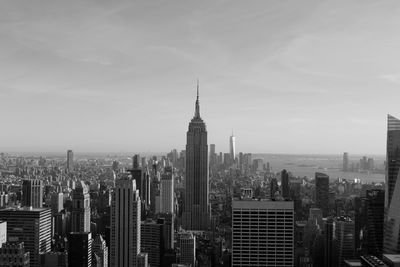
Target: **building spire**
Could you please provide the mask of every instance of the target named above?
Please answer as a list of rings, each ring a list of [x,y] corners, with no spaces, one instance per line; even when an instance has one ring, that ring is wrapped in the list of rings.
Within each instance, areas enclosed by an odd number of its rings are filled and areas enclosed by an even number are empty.
[[[195,107],[195,116],[193,117],[197,118],[200,118],[200,112],[199,97],[199,81],[197,78],[197,95]]]

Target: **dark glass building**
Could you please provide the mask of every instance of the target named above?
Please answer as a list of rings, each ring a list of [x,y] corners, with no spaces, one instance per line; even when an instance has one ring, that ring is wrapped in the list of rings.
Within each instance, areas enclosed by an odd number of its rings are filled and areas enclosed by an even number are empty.
[[[316,172],[315,174],[316,194],[316,200],[315,198],[316,207],[320,208],[322,211],[323,217],[327,217],[329,214],[329,176],[323,173]]]

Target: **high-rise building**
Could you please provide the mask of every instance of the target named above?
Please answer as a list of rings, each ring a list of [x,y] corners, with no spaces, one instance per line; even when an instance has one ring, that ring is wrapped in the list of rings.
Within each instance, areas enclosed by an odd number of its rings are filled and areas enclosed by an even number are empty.
[[[289,174],[285,169],[281,171],[281,180],[282,196],[285,200],[286,199],[290,198],[290,194],[289,179]]]
[[[73,152],[72,150],[68,150],[67,153],[67,171],[70,172],[73,170],[73,163],[74,165],[73,156]]]
[[[186,157],[186,171],[185,176],[186,187],[184,207],[182,217],[183,228],[187,230],[207,230],[209,225],[210,217],[209,192],[208,161],[208,150],[206,125],[200,116],[200,110],[198,84],[197,86],[197,99],[195,105],[195,112],[194,116],[189,124],[189,128],[187,134]]]
[[[72,232],[68,234],[68,260],[69,266],[80,267],[92,267],[92,237],[90,232],[85,233],[83,232],[77,233],[79,232]]]
[[[121,267],[136,266],[137,256],[140,252],[140,229],[141,209],[139,192],[136,188],[136,184],[131,175],[123,174],[120,178],[116,180],[116,186],[112,195],[111,216],[110,265],[110,266]]]
[[[196,238],[192,233],[188,231],[189,232],[182,232],[178,233],[178,241],[180,253],[180,261],[179,259],[180,264],[186,264],[190,266],[196,266]]]
[[[343,157],[343,165],[342,169],[345,173],[346,172],[349,170],[349,161],[348,152],[344,152]]]
[[[108,248],[104,239],[101,235],[97,235],[92,244],[92,254],[93,252],[92,258],[93,266],[102,267],[108,267]],[[94,260],[96,257],[96,264],[94,264]]]
[[[333,246],[334,226],[334,220],[331,218],[327,218],[327,220],[325,223],[325,229],[324,233],[325,237],[324,242],[324,267],[334,267],[333,258],[334,247]]]
[[[333,259],[336,264],[333,266],[343,267],[347,266],[344,260],[353,259],[355,255],[355,239],[354,235],[355,231],[355,226],[354,222],[348,217],[338,217],[334,219],[334,230],[333,243],[334,247],[335,255]]]
[[[30,263],[30,253],[26,251],[24,246],[24,242],[6,242],[0,249],[0,266],[21,267],[27,267],[31,266]]]
[[[51,195],[51,206],[52,214],[53,216],[62,210],[63,210],[63,193],[56,193],[56,192]]]
[[[327,217],[329,214],[329,176],[323,173],[316,172],[315,174],[316,194],[316,198],[315,202],[317,207],[321,209],[324,217]]]
[[[49,252],[42,254],[41,255],[41,267],[67,267],[69,266],[68,261],[68,252],[66,251],[62,252],[58,252],[52,251],[53,252]]]
[[[43,181],[38,179],[32,179],[28,180],[23,180],[22,185],[22,206],[29,207],[38,208],[42,208],[43,204]]]
[[[232,135],[231,135],[229,140],[230,154],[231,162],[234,163],[235,161],[235,154],[236,156],[235,145],[236,138],[233,134],[233,133],[232,131]]]
[[[161,199],[160,206],[160,212],[163,213],[174,213],[174,178],[172,170],[172,167],[165,167],[163,175],[161,176],[160,189],[160,201]]]
[[[215,165],[217,162],[216,155],[217,157],[216,152],[215,148],[216,148],[215,144],[210,144],[210,150],[209,157],[210,167],[216,166]]]
[[[367,217],[365,238],[366,242],[365,241],[367,253],[373,255],[377,257],[381,257],[382,253],[383,245],[383,239],[384,217],[384,198],[385,192],[381,189],[371,189],[366,191],[366,208],[367,212],[366,217]]]
[[[90,232],[90,197],[88,187],[83,181],[77,182],[77,184],[75,189],[72,194],[72,210],[71,232]]]
[[[9,208],[0,210],[0,220],[7,221],[7,229],[8,241],[13,242],[24,242],[25,250],[30,253],[30,267],[40,267],[40,254],[48,252],[51,250],[51,209],[47,208],[31,208],[25,207],[18,209]]]
[[[400,175],[400,120],[388,114],[387,144],[386,164],[387,164],[386,170],[385,189],[385,215],[384,238],[384,254],[400,254],[400,181],[399,177]]]
[[[161,258],[163,254],[164,250],[163,231],[163,225],[151,220],[148,220],[141,223],[141,252],[144,252],[148,254],[148,262],[150,266],[160,266]]]
[[[137,267],[146,267],[150,266],[148,264],[148,253],[142,253],[142,252],[138,254],[137,259]]]
[[[271,201],[241,200],[233,200],[232,205],[232,266],[246,266],[250,267],[265,266],[294,266],[294,205],[292,201]]]

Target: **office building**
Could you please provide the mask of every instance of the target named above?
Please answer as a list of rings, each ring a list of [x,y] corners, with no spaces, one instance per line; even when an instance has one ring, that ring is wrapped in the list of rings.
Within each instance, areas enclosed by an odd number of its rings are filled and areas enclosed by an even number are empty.
[[[367,253],[373,255],[377,257],[381,257],[383,250],[383,240],[384,218],[384,198],[385,192],[381,189],[371,189],[366,191],[366,212],[367,210],[366,218],[365,241],[366,249]]]
[[[209,191],[208,162],[208,150],[206,125],[200,116],[200,110],[198,84],[197,87],[197,99],[195,105],[195,112],[194,116],[189,124],[189,128],[187,134],[186,157],[186,173],[185,182],[186,189],[184,207],[182,218],[182,224],[184,229],[189,230],[207,230],[209,225],[210,219]]]
[[[137,256],[140,252],[140,241],[141,226],[140,222],[141,216],[141,201],[139,196],[139,192],[136,188],[136,184],[131,175],[123,174],[120,178],[116,180],[116,186],[112,195],[111,214],[110,262],[111,266],[120,267],[128,267],[135,266],[137,261]]]
[[[338,217],[334,219],[334,228],[333,245],[335,254],[333,259],[334,263],[334,266],[342,267],[346,266],[344,261],[349,259],[353,259],[355,256],[355,235],[354,237],[355,229],[355,225],[351,218],[347,217]]]
[[[29,207],[38,208],[42,208],[43,204],[43,181],[42,181],[38,179],[31,179],[29,180],[23,180],[22,185],[22,206]]]
[[[323,173],[316,172],[315,175],[316,193],[316,197],[315,201],[316,207],[321,209],[322,211],[323,217],[327,217],[329,214],[329,176]]]
[[[92,237],[90,231],[89,233],[79,232],[81,233],[74,232],[68,233],[68,260],[69,266],[80,267],[92,267]]]
[[[108,248],[104,239],[101,235],[97,235],[92,244],[92,258],[93,266],[102,267],[108,267]]]
[[[164,172],[161,178],[160,187],[160,212],[163,213],[169,213],[173,214],[174,212],[174,177],[172,171],[172,167],[165,167]]]
[[[0,266],[8,267],[27,267],[31,266],[30,263],[30,253],[26,251],[24,246],[24,242],[6,242],[0,249]]]
[[[73,190],[72,197],[72,202],[71,223],[71,232],[90,232],[90,198],[88,186],[82,181],[79,181],[76,186],[77,187]]]
[[[137,267],[147,267],[149,266],[148,259],[148,255],[149,254],[145,253],[142,252],[138,254],[137,259]]]
[[[49,252],[42,254],[41,255],[41,267],[67,267],[69,266],[68,261],[68,252],[66,251],[62,252]]]
[[[7,231],[8,241],[13,242],[24,242],[24,247],[26,251],[30,253],[30,267],[40,267],[40,254],[48,252],[51,250],[51,209],[47,208],[33,208],[23,207],[25,208],[15,209],[11,208],[0,210],[0,220],[7,221]]]
[[[333,259],[334,255],[333,256],[334,249],[333,245],[334,227],[334,220],[331,218],[327,218],[326,222],[325,223],[325,229],[324,233],[325,237],[324,242],[324,266],[327,267],[334,267],[333,263]]]
[[[52,214],[53,216],[62,210],[63,210],[63,193],[58,193],[56,192],[51,195],[51,206]]]
[[[73,167],[74,161],[73,156],[73,152],[72,150],[68,150],[67,153],[67,172],[69,172],[73,171]]]
[[[250,267],[265,266],[294,266],[294,205],[292,201],[277,201],[237,200],[233,200],[232,207],[232,267],[246,266]]]
[[[285,169],[281,171],[281,179],[282,197],[285,199],[289,199],[290,197],[289,177],[289,174]]]
[[[385,254],[400,254],[400,211],[400,182],[397,182],[400,175],[399,171],[400,167],[400,120],[388,114],[387,143],[387,147],[386,162],[387,166],[386,170],[385,187],[385,215],[384,238],[383,250]]]
[[[196,266],[196,238],[190,231],[184,232],[186,231],[178,233],[178,241],[180,254],[180,258],[179,260],[180,264],[186,264],[190,266]]]
[[[148,263],[151,266],[160,266],[162,256],[164,251],[163,230],[163,225],[151,220],[147,220],[141,223],[141,252],[148,253]]]
[[[233,131],[232,134],[230,137],[229,141],[230,155],[231,163],[234,163],[235,161],[235,157],[236,153],[235,148],[236,137],[233,135]]]
[[[343,165],[342,170],[345,172],[349,171],[349,159],[348,152],[345,152],[343,155]]]

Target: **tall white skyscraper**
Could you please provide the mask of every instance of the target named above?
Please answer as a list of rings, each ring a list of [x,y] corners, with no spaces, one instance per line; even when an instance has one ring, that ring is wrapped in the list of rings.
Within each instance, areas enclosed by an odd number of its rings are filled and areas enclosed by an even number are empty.
[[[294,205],[292,201],[262,201],[250,200],[233,200],[232,207],[232,267],[255,267],[259,266],[290,267],[294,266]]]
[[[111,266],[118,267],[127,267],[136,266],[137,262],[137,256],[140,252],[140,229],[141,203],[138,190],[136,190],[136,184],[131,175],[127,174],[123,174],[122,177],[116,180],[116,186],[112,195],[111,214],[111,234],[110,247],[111,251],[110,258]]]
[[[233,131],[232,134],[230,137],[230,156],[233,164],[235,161],[235,154],[236,156],[235,145],[236,138],[233,134]]]
[[[161,180],[160,201],[161,199],[160,208],[160,212],[163,213],[174,213],[174,179],[171,167],[166,167],[165,169],[165,173],[162,175]]]

